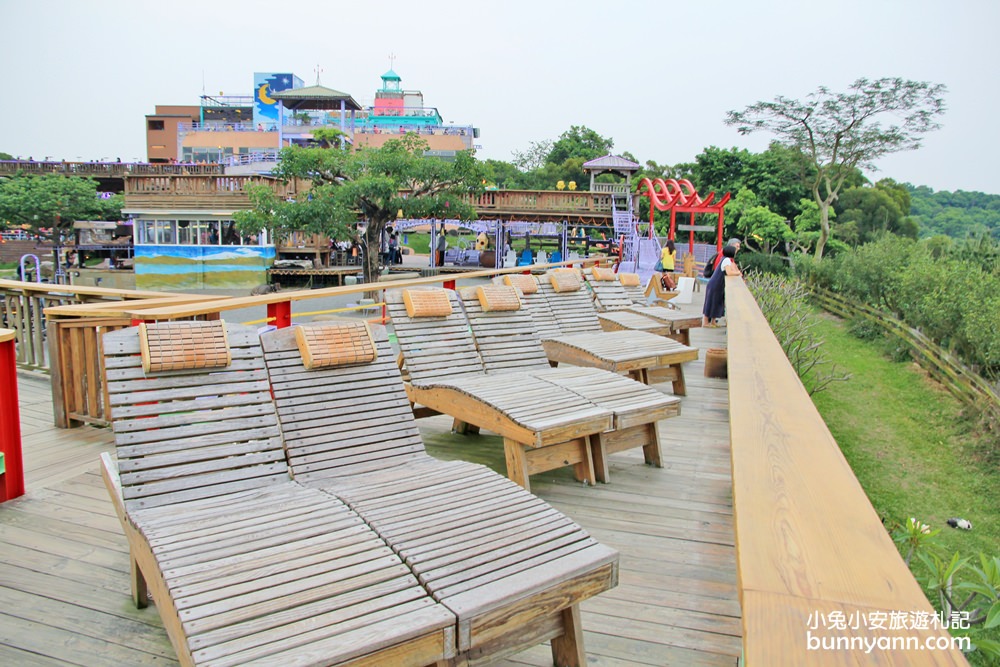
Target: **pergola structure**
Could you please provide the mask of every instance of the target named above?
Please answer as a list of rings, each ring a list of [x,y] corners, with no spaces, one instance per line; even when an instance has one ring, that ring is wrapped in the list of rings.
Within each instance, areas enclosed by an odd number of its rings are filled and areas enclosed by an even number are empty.
[[[655,210],[670,211],[670,226],[668,238],[674,240],[677,230],[689,231],[689,248],[693,253],[694,245],[694,231],[717,231],[716,249],[721,253],[723,241],[724,208],[732,196],[728,192],[719,200],[715,202],[715,192],[710,192],[706,198],[700,197],[692,183],[685,179],[655,179],[643,178],[639,183],[636,194],[640,197],[648,197],[650,201],[649,228],[652,237]],[[717,226],[707,225],[695,225],[695,214],[708,213],[717,215]],[[690,214],[690,225],[676,224],[676,216],[678,212]]]
[[[350,134],[354,132],[355,113],[363,108],[356,102],[350,94],[331,89],[317,84],[313,86],[286,90],[270,93],[270,97],[278,101],[279,111],[279,147],[283,146],[283,137],[280,132],[284,124],[284,113],[286,109],[293,112],[298,111],[313,110],[340,111],[340,132],[348,133],[348,128],[346,124],[347,112],[350,111]]]

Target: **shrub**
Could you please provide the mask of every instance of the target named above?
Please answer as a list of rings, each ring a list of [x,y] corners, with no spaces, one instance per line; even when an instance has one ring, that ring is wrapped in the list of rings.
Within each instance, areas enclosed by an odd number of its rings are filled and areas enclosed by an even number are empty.
[[[763,273],[785,276],[790,275],[791,271],[788,261],[782,256],[753,252],[741,252],[738,257],[738,263],[741,269],[745,272],[755,271]]]
[[[851,375],[841,372],[822,350],[823,341],[813,330],[817,317],[808,305],[809,290],[802,282],[775,275],[753,272],[746,275],[747,284],[792,365],[811,395],[823,390],[833,381],[846,381]]]

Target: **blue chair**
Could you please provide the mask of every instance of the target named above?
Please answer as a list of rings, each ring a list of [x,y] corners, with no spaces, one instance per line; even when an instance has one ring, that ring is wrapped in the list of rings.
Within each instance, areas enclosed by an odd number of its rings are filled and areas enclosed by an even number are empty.
[[[531,249],[525,249],[522,253],[520,257],[517,262],[517,266],[529,266],[533,264],[533,254]]]

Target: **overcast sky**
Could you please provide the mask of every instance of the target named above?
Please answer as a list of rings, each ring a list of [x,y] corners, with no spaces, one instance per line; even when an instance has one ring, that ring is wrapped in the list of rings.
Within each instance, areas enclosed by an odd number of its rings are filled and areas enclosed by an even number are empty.
[[[205,0],[0,0],[7,103],[0,105],[0,151],[36,159],[145,159],[145,117],[159,104],[198,104],[202,92],[251,95],[254,72],[292,72],[312,86],[319,65],[321,82],[369,105],[391,60],[406,89],[422,90],[426,105],[438,107],[445,120],[481,128],[479,157],[507,160],[533,142],[556,138],[572,125],[585,125],[614,140],[614,149],[663,164],[692,161],[704,146],[766,148],[768,135],[742,136],[722,122],[726,112],[781,95],[800,99],[821,85],[842,91],[857,78],[899,77],[947,85],[944,128],[925,137],[923,148],[882,159],[876,178],[888,177],[941,190],[975,190],[1000,194],[1000,125],[996,69],[1000,62],[1000,3],[993,0],[841,0],[837,2],[704,0],[620,1],[437,0],[433,2],[315,0],[216,2]]]

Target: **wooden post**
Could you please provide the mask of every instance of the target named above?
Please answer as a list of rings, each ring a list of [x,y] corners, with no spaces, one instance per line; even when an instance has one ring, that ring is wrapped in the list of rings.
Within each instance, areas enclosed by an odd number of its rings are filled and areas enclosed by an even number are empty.
[[[291,301],[281,301],[283,302],[269,303],[267,306],[267,311],[268,323],[280,328],[286,328],[291,326]]]
[[[24,482],[17,384],[17,369],[15,355],[15,332],[8,329],[0,329],[0,385],[6,389],[0,396],[0,451],[3,466],[0,470],[0,503],[24,495]]]

